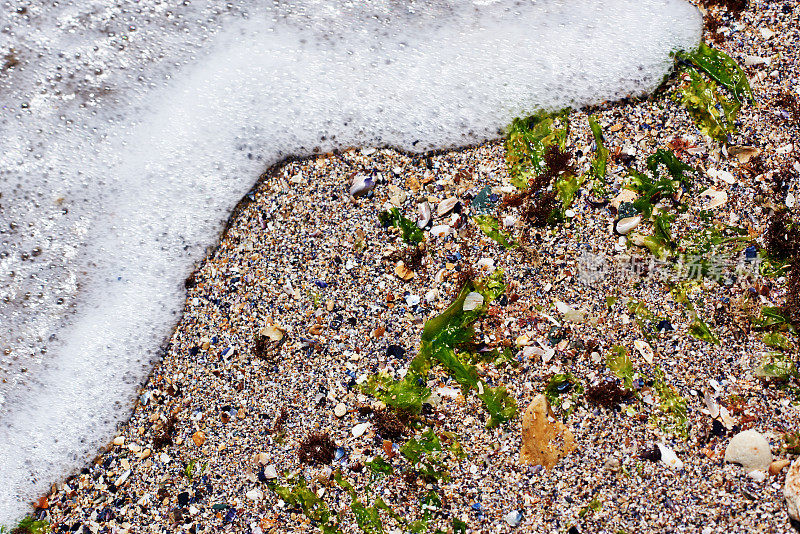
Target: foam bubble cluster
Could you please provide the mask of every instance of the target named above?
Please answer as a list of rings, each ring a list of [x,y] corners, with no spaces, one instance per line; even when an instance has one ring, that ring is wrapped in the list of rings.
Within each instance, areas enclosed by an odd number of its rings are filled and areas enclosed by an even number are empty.
[[[259,1],[172,4],[154,0],[108,2],[76,0],[17,8],[6,2],[0,43],[0,350],[0,481],[0,524],[20,515],[31,500],[92,455],[127,415],[137,386],[141,384],[184,303],[182,281],[214,241],[230,211],[264,169],[284,157],[349,146],[389,145],[412,151],[457,146],[492,138],[513,118],[540,110],[592,104],[651,91],[671,68],[670,51],[696,46],[702,23],[697,10],[683,0],[396,1],[299,0],[266,7]]]

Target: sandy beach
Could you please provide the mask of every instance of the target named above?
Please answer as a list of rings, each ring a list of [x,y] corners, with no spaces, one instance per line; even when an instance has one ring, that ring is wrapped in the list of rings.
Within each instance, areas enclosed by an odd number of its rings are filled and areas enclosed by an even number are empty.
[[[584,181],[559,221],[537,225],[525,200],[512,183],[504,139],[453,151],[409,155],[387,148],[358,148],[284,163],[268,170],[235,210],[220,243],[186,281],[186,307],[163,355],[132,407],[132,415],[96,458],[37,502],[32,514],[57,532],[128,533],[173,532],[431,532],[674,533],[794,532],[784,495],[785,479],[800,450],[800,381],[786,366],[797,363],[800,338],[792,326],[758,323],[765,310],[792,304],[791,268],[773,272],[778,213],[786,213],[789,262],[800,194],[799,4],[753,0],[741,13],[723,5],[705,6],[705,42],[731,56],[745,71],[756,101],[742,104],[734,131],[724,143],[702,134],[679,96],[689,71],[679,69],[656,95],[569,112],[562,175],[588,176],[599,154],[589,117],[601,127],[608,156],[603,188]],[[474,312],[475,337],[455,346],[466,377],[437,360],[416,385],[432,392],[418,411],[392,409],[375,381],[402,380],[429,338],[426,322],[442,313],[460,296],[456,313]],[[639,195],[630,190],[631,169],[648,176],[647,158],[666,148],[689,166],[686,186],[656,204],[655,213],[673,215],[670,231],[685,266],[646,239],[658,233],[649,214],[627,210]],[[532,420],[556,438],[543,455],[530,441]],[[431,208],[418,242],[412,227],[424,202]],[[495,421],[488,406],[494,401],[517,408]],[[735,436],[757,452],[738,454],[730,445]],[[494,217],[500,227],[482,231],[480,216]],[[699,249],[720,263],[698,267]],[[552,414],[531,407],[544,393]],[[495,300],[487,279],[503,280]]]

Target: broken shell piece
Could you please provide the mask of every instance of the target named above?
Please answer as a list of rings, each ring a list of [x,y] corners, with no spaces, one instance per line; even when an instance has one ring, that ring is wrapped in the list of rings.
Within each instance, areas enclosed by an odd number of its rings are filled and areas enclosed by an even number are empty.
[[[285,333],[285,329],[273,324],[271,324],[261,329],[260,334],[266,337],[271,341],[278,341],[282,340]]]
[[[634,346],[639,353],[644,359],[648,364],[653,364],[654,352],[651,346],[646,342],[642,340],[634,340]]]
[[[706,172],[707,175],[713,179],[722,181],[728,184],[732,184],[736,182],[735,177],[729,172],[712,168],[709,168]]]
[[[419,228],[424,228],[430,223],[432,216],[430,204],[426,201],[418,204],[418,215],[416,223]]]
[[[585,322],[586,314],[586,310],[581,309],[577,310],[571,307],[567,304],[561,301],[556,301],[556,307],[559,312],[563,315],[565,320],[570,322],[577,323],[581,323]]]
[[[361,174],[354,176],[350,189],[350,194],[355,198],[366,195],[368,192],[373,190],[376,184],[375,180],[371,176]]]
[[[723,205],[728,202],[728,197],[727,192],[709,188],[702,192],[700,195],[704,197],[709,197],[709,202],[702,208],[706,210],[714,209]]]
[[[629,233],[641,223],[641,216],[636,216],[634,217],[629,217],[618,220],[615,225],[615,230],[618,234],[622,235],[626,235]]]
[[[484,297],[479,293],[475,292],[471,292],[466,295],[462,308],[465,311],[471,311],[476,309],[483,305]]]
[[[631,202],[638,198],[638,194],[632,190],[628,189],[622,189],[618,195],[611,200],[610,206],[618,210],[620,205],[625,202]]]
[[[751,158],[757,156],[761,154],[761,150],[757,148],[753,147],[745,146],[732,146],[727,149],[729,154],[736,157],[740,164],[744,164],[749,162]]]
[[[447,225],[438,225],[432,227],[430,231],[431,235],[442,238],[449,236],[452,232],[452,228]]]
[[[684,463],[679,459],[674,450],[664,444],[658,443],[657,445],[661,456],[660,461],[669,467],[676,470],[680,470],[684,468]]]
[[[395,269],[395,275],[403,280],[407,281],[411,279],[415,276],[415,272],[407,267],[402,260],[397,262]]]
[[[437,216],[441,217],[447,214],[454,209],[456,205],[459,201],[457,197],[451,197],[441,202],[440,202],[437,208]]]
[[[557,462],[575,449],[575,442],[573,433],[562,423],[555,418],[545,395],[537,395],[530,404],[526,410],[522,420],[522,447],[520,453],[520,464],[541,465],[550,470]]]

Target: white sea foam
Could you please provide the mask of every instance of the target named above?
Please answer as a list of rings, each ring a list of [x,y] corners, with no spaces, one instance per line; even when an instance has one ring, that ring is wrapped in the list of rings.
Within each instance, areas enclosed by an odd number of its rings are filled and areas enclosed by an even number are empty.
[[[702,22],[696,9],[682,0],[568,0],[447,2],[308,0],[257,8],[257,2],[218,7],[213,3],[169,7],[159,0],[127,1],[108,7],[105,2],[31,4],[26,12],[2,12],[8,30],[0,35],[0,53],[12,48],[20,63],[0,72],[0,239],[0,334],[3,348],[0,423],[0,522],[10,522],[38,494],[89,458],[127,415],[135,388],[143,381],[183,303],[182,281],[216,237],[231,208],[267,166],[288,155],[345,146],[390,145],[413,151],[467,144],[493,137],[514,117],[538,110],[590,104],[652,90],[669,70],[671,50],[695,46]]]

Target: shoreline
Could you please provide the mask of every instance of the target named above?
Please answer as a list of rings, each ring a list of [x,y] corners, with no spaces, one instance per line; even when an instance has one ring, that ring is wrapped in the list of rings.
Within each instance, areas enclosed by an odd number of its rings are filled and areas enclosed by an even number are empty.
[[[399,295],[408,290],[420,297],[436,285],[434,281],[437,265],[452,273],[456,267],[468,268],[470,258],[473,264],[483,257],[491,258],[499,265],[504,265],[512,283],[517,283],[520,299],[530,305],[540,298],[545,284],[531,285],[529,261],[513,253],[505,253],[484,235],[479,241],[458,243],[448,249],[430,250],[427,267],[409,285],[395,278],[384,260],[384,248],[403,248],[375,222],[384,200],[397,193],[384,184],[376,188],[376,199],[354,203],[343,198],[353,167],[370,166],[390,177],[391,184],[402,188],[409,199],[400,204],[410,217],[417,200],[427,195],[443,199],[451,193],[463,198],[464,192],[488,185],[501,189],[506,183],[499,140],[450,151],[442,150],[429,155],[408,155],[389,149],[377,149],[368,158],[362,150],[346,150],[339,153],[283,162],[272,167],[262,175],[254,186],[256,201],[250,200],[246,194],[234,209],[218,242],[195,272],[201,277],[188,292],[185,309],[178,325],[170,336],[170,346],[166,357],[156,365],[150,378],[141,390],[153,399],[145,405],[136,400],[130,417],[123,429],[124,441],[99,454],[95,460],[103,463],[87,468],[91,473],[74,476],[68,492],[63,487],[49,500],[47,512],[55,524],[73,525],[93,523],[121,531],[142,532],[177,529],[176,523],[181,524],[180,530],[217,528],[222,527],[239,531],[256,530],[249,525],[254,523],[263,531],[316,531],[307,521],[279,505],[276,496],[258,479],[265,466],[254,455],[265,454],[270,458],[266,465],[276,466],[277,472],[301,470],[313,480],[324,475],[324,467],[302,467],[297,460],[296,449],[307,433],[320,429],[329,432],[338,445],[348,449],[347,469],[364,459],[378,455],[383,445],[351,436],[353,427],[364,422],[374,424],[368,413],[359,414],[359,407],[374,405],[374,401],[342,385],[343,376],[332,382],[324,369],[308,369],[308,357],[325,358],[332,370],[346,369],[358,375],[368,373],[375,365],[398,370],[409,358],[381,355],[386,352],[389,337],[411,355],[417,350],[421,321],[431,316],[406,310],[404,314],[398,311],[403,305]],[[520,524],[525,530],[555,529],[560,517],[576,517],[597,492],[588,497],[576,486],[576,495],[565,494],[574,502],[551,496],[551,502],[565,508],[553,517],[543,510],[537,515],[547,498],[530,491],[530,482],[523,483],[524,477],[541,484],[563,496],[559,483],[570,479],[577,484],[595,479],[598,474],[607,473],[600,484],[606,507],[583,514],[581,528],[603,528],[621,519],[609,516],[609,508],[618,509],[620,495],[608,481],[613,480],[633,493],[632,484],[618,480],[623,476],[608,468],[606,460],[613,458],[628,468],[644,470],[646,480],[656,479],[663,487],[643,488],[642,498],[657,499],[669,509],[666,499],[675,507],[689,506],[692,501],[684,492],[710,493],[729,486],[737,488],[731,506],[744,514],[748,514],[752,484],[737,466],[713,464],[719,462],[722,440],[717,440],[707,464],[691,455],[697,451],[675,444],[671,444],[688,465],[690,459],[698,461],[679,476],[657,463],[649,464],[635,459],[642,449],[661,439],[673,443],[661,433],[634,417],[625,418],[625,414],[594,413],[588,406],[578,408],[577,414],[564,418],[579,438],[578,460],[567,456],[551,473],[516,468],[519,437],[518,421],[502,432],[487,432],[474,416],[482,413],[480,404],[470,397],[465,398],[456,396],[451,400],[442,400],[444,408],[436,412],[443,427],[460,436],[465,447],[484,462],[478,480],[470,470],[466,460],[451,466],[452,478],[465,481],[470,491],[485,486],[491,490],[481,506],[480,514],[468,503],[458,501],[457,485],[441,485],[456,508],[452,515],[467,518],[471,530],[491,532],[511,529],[503,519],[510,510],[525,510],[524,517],[534,522]],[[267,287],[258,287],[255,304],[229,289],[234,278],[244,279],[243,266],[248,265],[240,246],[245,246],[286,247],[297,256],[299,265],[313,265],[315,276],[325,272],[336,284],[325,281],[325,289],[306,278],[303,288],[319,292],[321,301],[336,301],[331,311],[305,295],[296,298],[286,294],[277,278]],[[567,228],[559,227],[555,235],[543,237],[538,246],[559,248],[566,241],[563,252],[558,254],[547,252],[555,262],[560,262],[559,256],[575,262],[576,240],[569,234],[587,232],[591,245],[612,258],[617,252],[607,236],[608,217],[584,206],[582,202],[578,210],[578,220],[586,225],[582,230],[575,222]],[[596,108],[606,129],[609,146],[623,151],[629,141],[639,145],[628,132],[637,122],[636,112],[654,114],[650,100],[631,103],[614,103]],[[325,219],[300,211],[312,221],[303,220],[304,225],[282,231],[284,236],[278,245],[272,243],[268,224],[277,220],[291,226],[291,221],[275,218],[264,220],[264,210],[286,211],[299,210],[304,199],[302,195],[292,195],[298,189],[314,187],[312,197],[321,205],[331,205],[330,216],[336,224],[325,224]],[[335,342],[346,347],[335,349],[333,354],[324,352],[304,354],[301,340],[315,324],[330,325],[331,315],[344,311],[357,320],[351,335]],[[544,376],[551,373],[551,366],[532,360],[523,363],[528,369],[524,376],[514,369],[486,370],[492,378],[515,389],[521,413],[533,395],[545,385]],[[287,331],[290,340],[298,346],[288,345],[279,362],[263,362],[252,355],[252,341],[257,331],[269,320],[284,326],[290,316],[293,323]],[[300,243],[290,243],[292,236],[306,235],[307,240],[322,240],[316,248],[342,256],[345,252],[360,261],[366,272],[354,281],[341,273],[346,260],[335,266],[320,263],[306,253]],[[339,307],[357,290],[363,291],[372,273],[385,283],[394,297],[390,302],[382,289],[373,289],[363,304],[381,302],[381,313],[390,318],[393,328],[375,338],[374,333],[383,325],[378,321],[369,321],[370,308],[361,309],[359,304],[351,298],[352,309]],[[777,516],[783,512],[776,491],[762,488],[756,500],[776,515],[774,522],[756,523],[770,531],[790,531],[788,523]],[[589,355],[567,355],[560,359],[560,371],[585,372],[585,376],[603,377],[602,367]],[[432,173],[449,179],[434,178],[432,183],[443,188],[424,195],[413,191],[407,176],[413,176],[421,185],[428,170],[425,159],[442,169]],[[291,432],[281,444],[272,430],[286,398],[295,395],[290,411],[289,422]],[[675,377],[680,391],[692,401],[694,428],[710,423],[696,411],[703,407],[698,396],[686,395],[695,388],[684,377]],[[571,113],[576,122],[575,149],[582,149],[591,138],[587,128],[585,109]],[[171,414],[176,414],[177,422],[172,444],[167,444],[162,451],[147,446],[172,420]],[[708,348],[692,342],[682,348],[700,353],[711,366],[718,356],[728,357],[735,352]],[[667,103],[666,119],[679,122],[670,132],[679,133],[692,127],[675,103]],[[548,299],[559,298],[578,306],[583,302],[573,287],[555,287]],[[731,205],[725,209],[727,214],[734,212],[752,198],[747,190],[752,184],[740,184],[745,192],[731,191]],[[224,348],[221,333],[218,345],[211,343],[218,326],[202,317],[210,314],[232,327]],[[618,337],[631,343],[642,336],[635,331],[636,322],[630,320],[618,333],[603,333],[607,338]],[[442,292],[428,311],[433,312],[437,305],[446,305],[455,290],[455,279],[440,283]],[[603,428],[609,420],[620,427],[626,439],[618,440],[606,435],[603,442],[592,442],[587,438],[604,436]],[[562,269],[549,270],[547,265],[536,267],[536,277],[544,280],[549,273],[551,280],[569,280]],[[208,472],[200,474],[198,482],[183,473],[192,460],[210,465]],[[707,486],[687,483],[681,477],[714,476],[718,467],[723,480],[718,487],[714,478]],[[655,349],[680,362],[680,350],[668,349],[670,343],[683,341],[674,337],[657,343]],[[215,396],[202,391],[212,386],[221,388],[229,409],[224,411]],[[386,483],[389,492],[396,496],[410,490],[400,480]],[[334,232],[335,237],[311,236],[305,223]],[[271,311],[262,304],[266,297],[286,304],[283,312]],[[596,337],[595,330],[579,325],[574,327],[580,340]],[[453,183],[458,171],[473,167],[473,176],[463,178],[470,186]],[[274,396],[257,385],[265,381],[283,390],[286,395]],[[757,340],[750,339],[738,344],[742,352],[760,350]],[[783,406],[778,398],[759,399],[755,408]],[[677,476],[678,496],[658,497]],[[685,517],[695,520],[713,509],[712,503],[711,508],[695,507]],[[88,510],[79,502],[83,496],[95,502],[95,495],[103,500],[104,508],[92,505]],[[308,376],[318,390],[306,391],[297,387],[297,381]],[[753,108],[742,111],[751,128],[760,118]],[[353,244],[360,242],[367,248],[353,255],[353,248],[341,245],[354,235]],[[506,495],[502,488],[517,484],[525,498]],[[334,415],[333,409],[340,402],[347,404],[348,411],[342,419]],[[340,286],[345,293],[332,299],[321,290]],[[156,507],[159,515],[146,528],[143,520],[151,516],[146,510]],[[214,300],[224,301],[230,297],[227,308],[216,310],[208,303]],[[798,416],[795,410],[787,415],[789,428],[797,426]],[[239,262],[238,272],[230,270],[227,276],[222,274],[227,263]],[[640,297],[654,307],[659,305],[654,293]],[[762,429],[775,424],[774,420],[750,422]],[[443,376],[438,376],[438,383],[443,389],[454,386]],[[321,407],[308,406],[320,393],[325,403]],[[490,459],[505,470],[502,474],[486,466]],[[717,518],[718,525],[730,519],[730,527],[742,525],[730,517]],[[207,435],[199,447],[193,438],[200,431]],[[262,492],[258,499],[252,500],[246,495],[255,488]],[[334,179],[319,170],[320,166],[333,168]],[[744,378],[743,391],[751,392],[753,381]],[[364,349],[377,359],[370,363],[364,362]],[[350,475],[363,482],[365,475],[351,469]],[[765,143],[762,151],[767,157],[768,138],[750,140]],[[542,339],[546,332],[534,329],[530,334]],[[245,433],[236,440],[223,437],[236,432]],[[292,374],[293,380],[275,378],[280,373]],[[288,207],[280,199],[293,198],[296,204]],[[753,230],[766,220],[757,214]],[[680,316],[674,309],[663,309],[668,316]],[[581,433],[583,422],[595,433]],[[337,202],[330,202],[325,195],[338,194]],[[419,513],[413,504],[408,504],[410,514]],[[730,160],[724,160],[732,172],[737,170]],[[400,173],[393,172],[394,162],[403,169]],[[287,185],[300,175],[297,187]],[[224,355],[228,347],[236,347],[232,354]],[[618,310],[610,315],[621,318],[624,314]],[[514,334],[527,335],[524,326]],[[700,179],[710,185],[712,178],[705,176]],[[330,341],[337,333],[322,334]],[[193,304],[193,299],[207,299],[204,303]],[[640,153],[632,156],[636,162],[641,163]],[[161,488],[167,489],[163,499],[159,499]],[[782,296],[778,286],[774,298],[778,299]],[[595,301],[593,311],[603,313]],[[639,515],[648,515],[631,504]],[[244,284],[258,286],[258,279]],[[358,320],[363,312],[367,325]],[[608,132],[618,124],[624,124],[620,129]],[[141,520],[142,524],[129,520],[128,516]],[[278,272],[271,268],[265,271],[268,275]],[[250,396],[237,395],[242,391],[249,391]],[[530,387],[519,384],[524,380],[531,383]],[[230,510],[238,510],[229,521]],[[619,524],[624,528],[631,528],[631,523]],[[352,337],[367,338],[356,343]],[[796,42],[791,44],[796,59]],[[231,317],[231,313],[242,314],[241,318]],[[210,491],[202,487],[209,484],[214,486]],[[457,253],[461,259],[449,261]],[[458,422],[465,421],[466,432]],[[299,267],[290,262],[284,267]],[[607,350],[610,344],[604,341],[603,348]],[[315,317],[325,317],[325,321],[317,321]],[[199,379],[192,373],[204,373]],[[372,259],[364,258],[365,254],[374,255]],[[416,283],[425,276],[426,283]],[[708,375],[703,389],[708,389]],[[650,520],[659,521],[656,513]],[[259,440],[246,437],[260,435]],[[415,166],[414,159],[424,163]],[[293,284],[291,293],[299,289]],[[359,228],[364,235],[358,239]],[[126,502],[115,505],[120,498]],[[218,503],[226,506],[215,509]],[[198,491],[206,494],[198,498]],[[324,385],[326,392],[318,391]],[[495,451],[493,443],[500,444]]]

